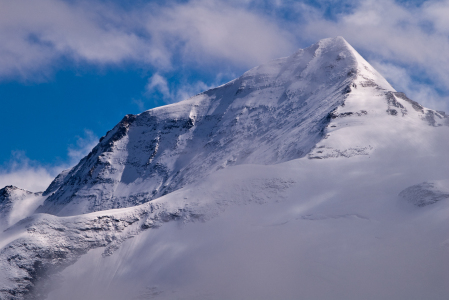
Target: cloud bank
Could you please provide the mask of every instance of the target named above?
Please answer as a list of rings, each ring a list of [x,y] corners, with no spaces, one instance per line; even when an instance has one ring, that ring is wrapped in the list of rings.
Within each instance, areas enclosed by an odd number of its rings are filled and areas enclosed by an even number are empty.
[[[181,72],[186,68],[206,68],[212,66],[222,71],[226,66],[239,72],[274,58],[291,54],[296,48],[305,47],[321,38],[342,35],[371,61],[375,61],[393,68],[383,68],[384,75],[390,80],[395,78],[398,67],[408,74],[418,74],[418,78],[408,75],[412,83],[403,85],[399,80],[396,84],[398,89],[426,98],[416,100],[448,109],[447,98],[449,91],[445,84],[449,79],[449,58],[446,54],[449,49],[449,1],[398,2],[393,0],[293,1],[284,0],[270,1],[230,1],[208,0],[172,1],[141,1],[134,4],[124,4],[119,1],[80,1],[44,0],[37,2],[21,0],[12,1],[0,0],[0,33],[2,40],[0,47],[0,80],[44,80],[59,68],[60,61],[69,61],[76,65],[113,66],[122,66],[129,63],[153,70],[161,76],[168,72]],[[174,102],[180,98],[170,96]],[[429,93],[434,95],[427,101]]]
[[[0,44],[0,77],[28,79],[50,72],[60,59],[64,57],[79,63],[87,63],[100,65],[133,62],[150,65],[164,70],[173,68],[172,59],[174,55],[180,55],[183,60],[199,63],[212,59],[223,59],[229,62],[247,66],[257,64],[282,54],[286,48],[289,52],[294,48],[287,32],[265,18],[240,7],[236,7],[219,1],[192,1],[185,3],[168,2],[164,5],[149,3],[125,10],[112,2],[44,0],[37,2],[21,0],[14,1],[0,0],[0,32],[5,42]]]
[[[44,0],[37,2],[0,0],[0,33],[3,38],[0,47],[0,78],[7,79],[35,80],[44,78],[57,68],[59,60],[66,59],[76,64],[86,63],[100,66],[133,63],[155,69],[161,73],[188,65],[193,66],[207,66],[219,62],[223,65],[229,64],[241,69],[248,68],[277,57],[284,56],[321,38],[340,35],[345,37],[355,48],[382,62],[401,67],[409,72],[424,74],[440,90],[446,90],[445,84],[449,79],[449,58],[446,54],[449,49],[449,18],[449,1],[425,1],[420,4],[400,3],[392,0],[334,1],[236,1],[205,0],[177,1],[149,1],[125,6],[113,1],[78,1]]]

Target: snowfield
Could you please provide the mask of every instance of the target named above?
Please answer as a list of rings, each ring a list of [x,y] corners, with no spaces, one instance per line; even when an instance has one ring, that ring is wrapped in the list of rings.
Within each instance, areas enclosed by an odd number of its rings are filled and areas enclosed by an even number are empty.
[[[449,118],[445,113],[428,109],[394,90],[342,37],[323,40],[286,58],[279,59],[251,70],[232,82],[182,102],[126,117],[100,141],[93,151],[76,166],[57,177],[40,199],[38,211],[5,230],[0,234],[0,299],[343,299],[449,299],[449,162]]]

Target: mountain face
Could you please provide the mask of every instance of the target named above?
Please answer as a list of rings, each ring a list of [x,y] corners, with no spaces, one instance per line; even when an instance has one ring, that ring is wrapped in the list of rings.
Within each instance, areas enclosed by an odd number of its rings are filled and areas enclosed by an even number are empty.
[[[97,146],[73,168],[58,175],[41,197],[38,211],[0,233],[0,299],[372,299],[447,299],[449,292],[447,284],[449,256],[449,155],[449,118],[445,113],[428,109],[398,92],[341,37],[323,40],[292,55],[252,69],[233,81],[178,103],[127,116],[101,139]],[[11,187],[7,187],[7,196],[0,199],[0,205],[11,202]]]
[[[182,102],[150,110],[138,115],[128,115],[100,141],[90,154],[68,173],[55,190],[47,190],[44,194],[49,196],[44,205],[39,211],[59,215],[71,215],[114,208],[134,206],[164,195],[207,176],[212,172],[225,167],[240,164],[274,164],[305,156],[323,136],[323,131],[329,121],[329,113],[344,102],[345,90],[356,77],[358,62],[353,50],[342,38],[321,42],[285,58],[279,59],[246,72],[243,76],[220,87],[208,91]],[[387,89],[393,90],[386,82],[381,82]]]
[[[278,59],[249,71],[239,78],[217,88],[205,92],[182,102],[150,110],[138,115],[128,115],[100,140],[99,144],[74,168],[59,175],[44,194],[48,196],[44,204],[38,211],[63,216],[138,205],[172,192],[201,179],[220,169],[241,164],[275,164],[302,157],[308,154],[325,135],[329,124],[337,119],[363,119],[380,114],[394,118],[415,115],[425,119],[433,126],[443,124],[447,119],[444,114],[425,109],[402,94],[397,92],[341,37],[322,41],[289,57]],[[318,158],[341,155],[340,150],[327,148],[312,152],[309,157]],[[371,103],[360,103],[359,98],[364,98],[373,88],[378,93]],[[367,149],[356,145],[352,152],[366,153]]]

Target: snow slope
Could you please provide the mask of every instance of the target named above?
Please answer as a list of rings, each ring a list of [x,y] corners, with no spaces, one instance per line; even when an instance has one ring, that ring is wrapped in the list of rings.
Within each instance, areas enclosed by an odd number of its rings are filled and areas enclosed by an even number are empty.
[[[74,168],[61,174],[44,194],[49,197],[39,210],[53,214],[33,214],[0,234],[0,299],[207,299],[447,299],[449,274],[449,168],[449,129],[447,115],[423,107],[395,90],[342,38],[324,40],[291,56],[251,70],[232,82],[179,103],[127,117],[103,138],[97,147]]]

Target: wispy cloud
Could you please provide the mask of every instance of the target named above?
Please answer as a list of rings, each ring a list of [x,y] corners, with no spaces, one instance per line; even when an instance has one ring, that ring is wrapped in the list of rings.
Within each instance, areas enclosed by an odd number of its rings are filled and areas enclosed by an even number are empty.
[[[44,167],[37,162],[29,159],[24,152],[14,151],[11,159],[6,166],[0,169],[0,186],[1,188],[7,185],[13,185],[28,190],[36,192],[45,190],[57,173],[57,171],[52,168]]]
[[[172,94],[169,89],[167,79],[157,73],[153,75],[153,76],[149,78],[148,83],[145,88],[147,93],[152,94],[150,93],[158,92],[162,95],[165,100],[170,99],[172,98]]]
[[[70,145],[68,148],[68,154],[69,160],[68,165],[71,166],[75,165],[98,144],[98,138],[91,130],[85,129],[84,132],[84,136],[76,136],[76,145]]]
[[[202,81],[197,81],[188,83],[186,82],[178,86],[173,85],[171,88],[167,79],[163,76],[157,73],[148,79],[148,82],[145,88],[145,92],[146,96],[150,99],[155,96],[160,96],[166,104],[174,103],[179,101],[187,99],[199,93],[212,88],[220,84],[221,82],[221,77],[219,74],[216,78],[215,82],[211,85],[206,84]]]
[[[68,149],[68,161],[57,165],[44,165],[27,157],[25,152],[21,151],[13,151],[10,160],[4,165],[0,167],[0,188],[1,188],[7,185],[13,185],[33,192],[44,191],[55,177],[59,173],[63,170],[71,167],[78,163],[80,159],[90,152],[99,139],[89,130],[85,130],[85,133],[83,137],[77,137],[76,145],[70,145]]]
[[[132,103],[133,103],[138,106],[139,111],[141,112],[145,110],[145,102],[141,99],[132,99]]]

